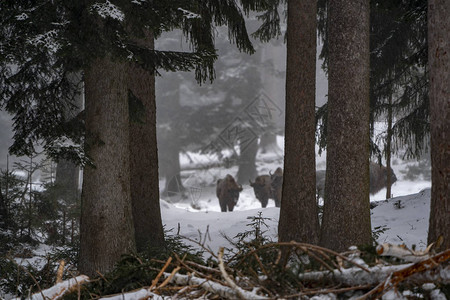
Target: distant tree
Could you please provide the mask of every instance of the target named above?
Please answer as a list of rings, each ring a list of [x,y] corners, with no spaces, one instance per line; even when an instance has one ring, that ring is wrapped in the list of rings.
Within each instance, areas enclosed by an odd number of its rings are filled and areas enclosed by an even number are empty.
[[[181,107],[180,102],[183,77],[189,74],[171,73],[164,73],[161,77],[157,78],[157,95],[156,99],[157,113],[158,160],[159,172],[159,177],[165,181],[162,193],[164,197],[171,197],[179,195],[183,195],[184,187],[181,178],[180,154],[183,150],[184,145],[189,144],[188,133],[193,128],[185,121],[189,118],[187,111]],[[167,41],[162,45],[167,46]]]
[[[322,227],[321,231],[320,244],[328,248],[340,251],[346,250],[351,245],[371,244],[371,229],[369,199],[369,62],[369,0],[355,0],[353,1],[330,1],[328,15],[328,26],[329,34],[328,39],[329,61],[328,66],[329,82],[327,156],[327,167]]]
[[[315,130],[314,123],[315,101],[316,39],[316,16],[317,6],[314,0],[308,1],[297,0],[288,2],[287,37],[286,90],[285,148],[284,175],[282,197],[278,230],[279,234],[279,240],[284,242],[294,240],[298,242],[317,244],[319,240],[319,225],[315,186]]]
[[[428,239],[429,244],[437,241],[441,235],[443,238],[443,243],[439,248],[445,250],[450,248],[450,160],[450,104],[449,100],[450,92],[449,88],[450,76],[450,20],[449,16],[450,8],[450,2],[445,0],[432,0],[428,2],[428,33],[429,47],[428,51],[430,76],[431,145],[432,180],[431,203]]]
[[[57,161],[56,170],[55,182],[47,185],[47,189],[50,189],[49,193],[44,193],[44,197],[57,199],[62,211],[62,229],[61,238],[62,244],[66,244],[66,220],[70,218],[72,224],[71,237],[73,237],[74,227],[74,220],[79,220],[79,215],[73,212],[79,207],[80,193],[81,189],[80,184],[80,167],[72,160],[62,158]],[[73,86],[77,87],[77,91],[74,95],[72,105],[65,107],[66,111],[64,113],[68,122],[74,123],[74,127],[80,121],[83,108],[84,90],[83,85],[82,72],[71,73],[66,74],[66,76]],[[73,243],[73,238],[71,240]]]
[[[248,183],[248,180],[257,177],[256,162],[256,157],[258,150],[258,140],[256,139],[252,140],[249,144],[244,138],[242,141],[239,141],[240,153],[238,160],[239,169],[237,175],[237,182],[240,184]]]

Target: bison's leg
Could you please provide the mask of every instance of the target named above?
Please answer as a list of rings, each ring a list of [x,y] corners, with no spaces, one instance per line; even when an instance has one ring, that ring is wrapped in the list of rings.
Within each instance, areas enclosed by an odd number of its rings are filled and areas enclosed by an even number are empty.
[[[275,200],[275,205],[276,207],[280,207],[281,203],[281,202],[277,196],[274,200]]]
[[[232,203],[228,203],[228,209],[231,213],[232,212],[234,208],[234,204]]]
[[[227,210],[227,206],[225,202],[223,201],[221,201],[219,200],[220,205],[221,209],[222,212],[226,212]]]
[[[268,203],[268,198],[263,198],[260,200],[262,207],[262,208],[266,208],[266,207]]]

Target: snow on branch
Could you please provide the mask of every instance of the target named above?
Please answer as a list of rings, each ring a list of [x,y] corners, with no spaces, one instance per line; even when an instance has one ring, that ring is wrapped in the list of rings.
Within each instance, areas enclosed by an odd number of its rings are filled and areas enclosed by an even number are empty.
[[[38,293],[32,295],[30,299],[33,300],[39,300],[60,299],[64,295],[72,292],[76,290],[83,284],[89,282],[89,278],[85,275],[81,275],[74,278],[71,278],[65,281],[58,283],[50,288],[42,291]],[[20,297],[15,299],[17,300],[21,299]]]
[[[125,15],[120,9],[120,8],[110,2],[110,1],[107,0],[103,3],[96,3],[91,6],[91,12],[95,12],[103,18],[107,18],[108,17],[119,21],[123,21],[125,17]]]
[[[434,244],[429,245],[426,250],[422,251],[416,251],[409,249],[403,245],[394,245],[387,243],[383,243],[385,244],[378,245],[376,249],[378,255],[383,256],[392,256],[403,259],[407,261],[413,262],[417,262],[422,261],[429,258],[429,252],[433,245]]]
[[[236,284],[230,277],[227,273],[224,266],[223,257],[224,249],[222,246],[219,251],[219,257],[218,255],[219,263],[219,267],[222,274],[222,276],[225,280],[231,287],[236,293],[239,297],[241,299],[269,299],[266,297],[264,297],[252,292],[248,292],[244,290],[238,286]]]
[[[111,295],[102,295],[104,300],[135,299],[151,299],[162,300],[182,298],[210,298],[219,297],[227,299],[270,299],[280,297],[288,298],[319,294],[337,294],[360,290],[366,292],[361,299],[372,298],[379,298],[384,294],[404,283],[420,286],[429,282],[446,284],[450,284],[450,249],[432,256],[429,249],[425,250],[427,258],[414,263],[398,265],[378,265],[370,267],[359,257],[359,250],[355,249],[346,253],[339,253],[314,245],[293,242],[264,244],[256,248],[252,247],[237,256],[232,256],[228,261],[224,262],[224,248],[220,248],[216,262],[205,266],[186,260],[186,256],[180,257],[174,253],[174,258],[170,257],[166,260],[151,259],[152,262],[162,266],[159,271],[149,285],[134,290]],[[79,293],[80,286],[90,279],[82,275],[63,282],[33,295],[31,299],[58,299],[68,293]],[[298,267],[295,262],[309,265],[312,260],[319,264],[321,271],[311,271],[310,267],[304,268],[309,270],[295,276],[295,280],[285,283],[280,280],[279,273],[286,271],[293,275]],[[405,258],[404,246],[382,245],[378,250],[383,253]],[[424,253],[407,250],[406,257],[424,257]],[[58,271],[57,282],[59,282],[65,264],[61,263]],[[257,265],[242,266],[246,262],[250,262],[256,257]],[[281,257],[282,250],[291,257],[284,262]],[[247,268],[253,272],[244,271]]]

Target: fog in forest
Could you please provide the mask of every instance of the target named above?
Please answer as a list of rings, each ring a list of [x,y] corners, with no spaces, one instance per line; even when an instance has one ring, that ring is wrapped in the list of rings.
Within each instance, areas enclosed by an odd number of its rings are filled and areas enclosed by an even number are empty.
[[[284,135],[286,46],[282,36],[267,43],[263,43],[252,39],[256,52],[252,55],[241,53],[228,41],[226,28],[218,28],[216,39],[219,56],[215,66],[215,80],[197,83],[192,72],[162,72],[156,78],[157,123],[160,189],[162,199],[169,199],[176,195],[182,194],[186,197],[184,185],[195,186],[214,186],[218,178],[228,172],[236,172],[236,169],[230,170],[233,165],[237,168],[237,174],[233,174],[241,184],[248,184],[249,179],[253,180],[259,173],[273,171],[276,166],[283,166],[283,152],[277,139]],[[6,170],[8,147],[12,144],[13,128],[12,118],[6,112],[0,111],[0,169]],[[318,38],[316,72],[316,106],[321,107],[327,100],[327,79],[319,56],[322,46]],[[189,51],[189,47],[181,33],[175,31],[164,35],[156,40],[156,49],[164,50]],[[418,167],[408,168],[413,174],[399,174],[413,179],[424,172],[426,181],[430,168],[428,158],[425,162],[417,163]],[[197,176],[197,169],[203,169],[212,167],[220,168],[224,171]],[[29,161],[29,158],[8,157],[10,170],[17,161]],[[325,153],[317,159],[317,169],[325,169]],[[379,129],[382,133],[385,120],[381,119]],[[249,32],[256,26],[249,21]],[[36,172],[34,180],[43,181]],[[274,154],[268,158],[260,157],[268,153]],[[196,177],[202,177],[194,182],[190,182]]]

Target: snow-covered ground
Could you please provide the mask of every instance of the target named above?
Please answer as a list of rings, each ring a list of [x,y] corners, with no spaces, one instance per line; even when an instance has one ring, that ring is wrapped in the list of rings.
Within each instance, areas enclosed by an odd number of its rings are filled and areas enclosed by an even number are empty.
[[[209,247],[214,253],[218,252],[219,247],[232,247],[225,237],[234,238],[237,234],[251,229],[249,218],[257,216],[259,212],[267,219],[265,223],[268,227],[265,232],[273,241],[277,241],[277,231],[280,209],[275,207],[274,200],[269,200],[268,208],[261,208],[260,202],[255,198],[253,190],[248,184],[244,184],[238,203],[233,212],[222,213],[215,192],[216,180],[228,174],[235,176],[237,172],[237,166],[226,168],[217,164],[217,158],[196,154],[181,155],[182,172],[181,177],[183,185],[186,189],[183,194],[175,194],[169,198],[161,199],[161,209],[163,221],[167,230],[173,229],[170,234],[178,233],[183,236]],[[412,166],[416,169],[424,166],[417,166],[417,162],[406,161],[396,158],[393,162],[393,168],[398,180],[392,187],[393,198],[385,200],[386,189],[370,197],[376,207],[371,210],[371,217],[372,227],[377,237],[377,243],[405,244],[410,249],[414,244],[417,250],[426,248],[430,203],[430,180],[420,172],[419,176],[413,176],[404,171]],[[257,170],[259,174],[267,174],[283,164],[283,154],[284,142],[282,137],[278,137],[278,147],[275,152],[264,154],[259,153],[257,157]],[[42,245],[33,251],[36,256],[31,259],[22,260],[18,258],[17,263],[30,263],[34,265],[45,263],[45,254],[52,251],[51,247]],[[318,170],[325,169],[326,152],[316,158],[316,165]],[[186,243],[197,246],[193,241],[186,241]],[[164,182],[160,182],[160,189],[164,188]]]
[[[167,229],[172,229],[175,234],[178,230],[181,235],[208,245],[216,254],[220,246],[231,247],[224,235],[233,238],[239,233],[252,229],[248,226],[250,217],[258,216],[258,212],[262,212],[262,217],[271,219],[265,222],[269,227],[266,233],[276,242],[277,229],[280,209],[275,207],[273,203],[269,208],[249,208],[250,203],[245,196],[245,204],[241,204],[236,211],[224,213],[220,212],[216,199],[211,202],[211,206],[200,211],[184,208],[162,201],[161,206],[163,221]],[[377,242],[382,243],[404,244],[409,247],[416,244],[416,249],[422,249],[426,248],[429,213],[430,189],[426,189],[418,193],[405,196],[396,197],[389,200],[376,202],[377,206],[371,210],[372,227],[378,234]]]
[[[204,166],[216,160],[214,157],[206,157],[202,155],[190,154],[181,156],[182,171],[181,175],[183,184],[186,190],[183,195],[177,194],[161,201],[162,217],[167,229],[174,228],[174,232],[179,231],[181,235],[204,242],[216,251],[221,246],[230,246],[223,236],[233,237],[237,234],[248,229],[249,217],[255,216],[261,211],[263,217],[270,218],[267,223],[270,227],[267,233],[276,240],[279,209],[275,207],[274,200],[269,200],[268,208],[261,208],[260,202],[255,198],[253,190],[248,184],[244,184],[239,200],[233,212],[222,213],[215,192],[215,182],[227,174],[237,175],[237,165],[226,169],[220,166],[202,169],[193,168],[193,166]],[[378,243],[388,242],[398,244],[405,244],[409,247],[415,245],[419,250],[426,247],[429,212],[430,190],[431,185],[430,181],[419,176],[411,180],[404,170],[409,166],[417,164],[416,162],[406,161],[396,158],[393,162],[392,167],[398,179],[392,186],[393,198],[386,201],[386,188],[371,196],[371,201],[376,202],[377,206],[371,210],[372,218],[372,226],[378,234]],[[267,174],[283,164],[283,155],[284,141],[282,137],[278,137],[278,150],[272,153],[266,154],[259,153],[257,159],[257,170],[259,174]],[[325,169],[326,152],[316,158],[316,169]],[[161,190],[165,183],[161,182]]]

